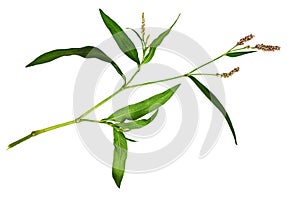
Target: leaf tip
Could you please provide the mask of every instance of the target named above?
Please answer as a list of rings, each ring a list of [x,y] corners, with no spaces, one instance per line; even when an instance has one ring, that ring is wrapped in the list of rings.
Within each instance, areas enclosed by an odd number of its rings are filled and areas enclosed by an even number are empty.
[[[99,11],[102,18],[104,17],[102,16],[106,16],[106,15],[102,9],[100,8],[99,7]]]
[[[229,125],[230,128],[234,139],[235,145],[238,145],[238,143],[237,143],[237,137],[236,137],[236,134],[235,131],[232,125]],[[228,114],[227,114],[228,115]],[[229,116],[228,117],[229,117]]]
[[[176,19],[172,25],[171,25],[170,29],[173,28],[173,27],[177,22],[179,19],[181,15],[181,13],[179,13]]]
[[[172,89],[174,92],[179,88],[181,84],[177,84],[177,85],[172,88]]]
[[[36,65],[35,60],[31,62],[24,67],[26,68],[31,67],[35,65]]]
[[[119,189],[120,189],[121,185],[121,181],[120,183],[115,181],[116,184]]]
[[[235,137],[234,141],[235,139],[235,145],[238,145],[236,137]]]
[[[113,176],[114,181],[118,188],[122,187],[121,186],[121,184],[123,176],[119,176],[113,172],[112,176]],[[114,167],[113,170],[116,170]]]
[[[172,94],[174,94],[180,86],[182,84],[178,84],[169,89],[170,90],[172,91]]]

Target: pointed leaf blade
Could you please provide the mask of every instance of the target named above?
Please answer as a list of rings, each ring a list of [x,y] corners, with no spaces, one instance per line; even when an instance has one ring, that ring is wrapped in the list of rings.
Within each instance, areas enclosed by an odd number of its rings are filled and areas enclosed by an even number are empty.
[[[112,175],[115,182],[118,187],[120,188],[121,184],[124,174],[125,170],[125,166],[127,157],[127,140],[124,134],[120,132],[119,132],[114,129],[113,131],[114,139],[114,154],[113,158]]]
[[[120,123],[114,124],[115,126],[120,127],[123,129],[129,130],[138,129],[139,129],[146,126],[152,122],[156,117],[158,113],[158,110],[156,110],[156,111],[150,118],[146,119],[137,120],[126,123]]]
[[[104,52],[97,48],[91,46],[87,46],[85,47],[79,48],[59,49],[48,52],[43,54],[36,58],[36,59],[26,66],[27,67],[35,66],[36,65],[46,63],[54,60],[61,57],[66,56],[77,55],[86,58],[97,58],[106,62],[110,62],[109,63],[112,61]],[[90,55],[89,53],[92,51],[92,52]]]
[[[101,17],[102,17],[104,23],[113,36],[117,44],[123,53],[128,56],[128,57],[134,61],[139,65],[140,63],[137,50],[134,44],[120,26],[112,19],[107,15],[100,9],[99,9]]]
[[[119,74],[124,78],[125,77],[123,73],[117,64],[108,56],[101,50],[98,48],[91,46],[87,46],[85,47],[79,48],[59,49],[47,52],[41,55],[34,60],[25,67],[30,67],[41,64],[53,61],[53,60],[66,56],[76,55],[85,58],[96,58],[98,59],[112,64],[112,65],[118,73]]]
[[[222,113],[226,120],[230,128],[235,141],[236,146],[237,145],[237,141],[236,136],[232,123],[228,114],[225,109],[221,103],[213,93],[199,81],[194,77],[193,76],[189,76],[189,77],[201,91],[219,110]]]
[[[226,56],[232,57],[236,57],[244,55],[255,52],[258,52],[256,51],[245,51],[241,52],[231,52],[226,54]]]
[[[156,39],[154,39],[150,45],[149,53],[147,54],[142,63],[145,64],[149,62],[153,57],[157,48],[162,42],[165,38],[170,32],[171,30],[178,20],[180,16],[180,13],[177,18],[173,24],[172,24],[170,28],[169,28],[158,36]]]
[[[129,105],[118,110],[112,114],[106,119],[118,122],[122,122],[126,120],[136,120],[153,111],[157,109],[168,101],[173,95],[180,85],[180,84],[177,85],[163,92],[137,103]]]

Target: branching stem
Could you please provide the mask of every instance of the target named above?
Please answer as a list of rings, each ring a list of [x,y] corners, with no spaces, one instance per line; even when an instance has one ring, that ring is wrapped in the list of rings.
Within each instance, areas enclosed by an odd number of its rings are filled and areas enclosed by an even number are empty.
[[[193,75],[193,76],[198,75],[202,75],[216,76],[218,75],[214,74],[194,73],[194,72],[215,61],[223,57],[228,53],[234,51],[242,50],[246,48],[245,47],[243,48],[235,49],[236,45],[229,50],[225,53],[212,60],[209,61],[197,67],[186,74],[173,77],[154,81],[151,81],[139,84],[129,85],[140,71],[142,65],[138,65],[138,67],[136,71],[128,81],[127,83],[126,83],[120,88],[115,92],[85,112],[80,116],[77,118],[73,120],[62,123],[55,125],[39,130],[34,131],[32,132],[28,135],[10,144],[9,144],[7,149],[9,149],[33,137],[38,135],[55,129],[82,122],[87,122],[104,123],[109,125],[109,123],[104,121],[105,122],[103,122],[96,120],[84,119],[86,116],[101,106],[108,101],[121,92],[126,89],[134,88],[157,83],[164,82],[181,78],[187,77]]]

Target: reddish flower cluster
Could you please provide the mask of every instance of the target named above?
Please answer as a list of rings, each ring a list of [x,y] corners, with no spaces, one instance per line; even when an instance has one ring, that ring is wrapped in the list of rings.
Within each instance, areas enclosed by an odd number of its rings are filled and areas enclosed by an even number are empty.
[[[217,76],[224,77],[222,78],[227,78],[231,76],[235,73],[239,71],[240,69],[241,68],[237,67],[235,68],[228,73],[217,74]]]
[[[142,21],[141,30],[142,38],[144,38],[145,32],[145,22],[144,11],[142,14]]]
[[[262,44],[258,44],[253,48],[259,49],[257,50],[267,51],[271,51],[280,50],[280,47],[278,46],[266,45]]]
[[[255,35],[251,34],[247,36],[239,40],[241,41],[237,42],[237,45],[244,45],[244,43],[249,41],[255,37],[253,36]]]

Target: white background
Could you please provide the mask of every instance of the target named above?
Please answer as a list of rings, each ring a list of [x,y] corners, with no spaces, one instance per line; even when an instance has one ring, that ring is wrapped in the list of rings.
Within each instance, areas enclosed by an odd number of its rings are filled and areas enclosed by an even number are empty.
[[[116,196],[158,196],[163,194],[180,196],[184,195],[199,196],[299,196],[300,167],[299,154],[300,147],[299,120],[299,59],[299,31],[298,27],[299,12],[296,1],[289,0],[283,1],[239,1],[235,0],[221,1],[176,1],[172,0],[148,1],[129,0],[123,1],[69,0],[33,1],[35,0],[0,2],[0,42],[1,58],[0,85],[1,89],[0,116],[0,195],[8,197],[23,196],[99,196],[103,195]],[[12,141],[34,130],[73,118],[73,86],[83,58],[71,57],[31,69],[24,69],[25,65],[38,55],[51,49],[96,45],[110,37],[102,22],[97,9],[101,8],[124,27],[138,27],[140,23],[140,12],[145,11],[148,26],[168,27],[178,13],[182,13],[180,20],[176,25],[175,29],[188,35],[202,45],[213,57],[223,52],[240,38],[250,33],[256,34],[256,43],[281,45],[282,51],[274,53],[259,53],[235,59],[220,60],[217,64],[220,71],[227,71],[238,65],[242,70],[232,78],[224,80],[227,101],[226,107],[230,114],[237,132],[239,145],[234,146],[228,127],[224,125],[223,132],[215,149],[204,159],[198,158],[201,143],[205,135],[199,134],[193,144],[184,156],[168,167],[152,173],[142,174],[126,174],[120,190],[114,185],[110,169],[102,165],[89,154],[81,143],[74,126],[67,127],[42,135],[8,151],[5,147]],[[208,101],[200,104],[209,105]]]

